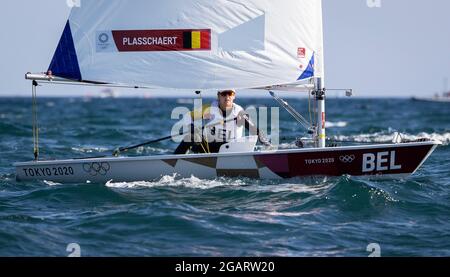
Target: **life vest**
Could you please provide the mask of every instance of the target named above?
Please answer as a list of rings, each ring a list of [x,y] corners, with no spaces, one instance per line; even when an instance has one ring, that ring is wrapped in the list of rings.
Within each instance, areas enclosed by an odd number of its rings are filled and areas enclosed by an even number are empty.
[[[224,117],[224,112],[220,109],[218,101],[215,101],[209,105],[205,105],[202,107],[202,111],[194,111],[190,113],[190,120],[189,124],[197,120],[202,120],[204,128],[203,137],[209,142],[227,142],[234,139],[240,138],[244,136],[244,124],[238,124],[237,120],[233,120],[244,110],[240,105],[234,104],[231,109],[228,110]]]

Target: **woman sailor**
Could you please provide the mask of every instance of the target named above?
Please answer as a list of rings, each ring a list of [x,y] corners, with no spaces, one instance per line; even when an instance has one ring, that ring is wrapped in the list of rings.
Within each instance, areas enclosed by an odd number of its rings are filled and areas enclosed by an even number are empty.
[[[184,138],[175,151],[175,154],[184,154],[190,150],[195,153],[216,153],[220,151],[220,146],[234,139],[240,138],[244,136],[244,128],[249,130],[252,135],[257,135],[260,142],[266,146],[270,146],[269,142],[262,132],[250,121],[243,108],[239,105],[234,103],[236,95],[235,90],[218,91],[218,100],[208,105],[204,105],[201,111],[194,111],[185,116],[183,120],[185,126],[191,126],[191,132]],[[202,131],[195,128],[193,122],[200,119],[207,121]]]

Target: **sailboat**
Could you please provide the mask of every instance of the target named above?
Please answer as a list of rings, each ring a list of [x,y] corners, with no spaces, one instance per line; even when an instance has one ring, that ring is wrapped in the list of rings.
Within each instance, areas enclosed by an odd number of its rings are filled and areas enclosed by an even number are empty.
[[[431,102],[450,103],[450,90],[448,90],[448,78],[444,78],[443,84],[443,91],[441,95],[440,95],[437,93],[431,97],[415,97],[417,96],[412,97],[413,102],[414,101]]]
[[[321,0],[216,0],[172,0],[160,1],[138,0],[83,0],[79,7],[73,7],[48,70],[44,73],[27,73],[25,78],[32,81],[34,106],[36,97],[36,88],[39,83],[68,84],[155,89],[193,91],[236,89],[254,89],[256,95],[269,92],[299,123],[304,118],[276,93],[286,91],[308,93],[314,102],[314,121],[307,127],[314,144],[307,149],[300,143],[286,149],[263,149],[255,147],[257,138],[251,137],[231,141],[221,147],[218,153],[143,156],[137,157],[119,156],[58,160],[44,160],[39,157],[37,115],[34,108],[34,161],[15,163],[17,181],[43,180],[65,183],[104,183],[111,180],[119,182],[155,180],[163,176],[175,174],[180,177],[214,178],[220,176],[276,179],[309,176],[386,176],[403,177],[415,173],[441,142],[431,140],[403,141],[399,138],[388,144],[341,146],[327,145],[325,125],[325,105],[326,93],[324,67],[322,4]]]
[[[412,100],[415,101],[431,102],[450,103],[450,90],[449,92],[445,92],[441,94],[443,95],[436,94],[432,97],[412,97]]]

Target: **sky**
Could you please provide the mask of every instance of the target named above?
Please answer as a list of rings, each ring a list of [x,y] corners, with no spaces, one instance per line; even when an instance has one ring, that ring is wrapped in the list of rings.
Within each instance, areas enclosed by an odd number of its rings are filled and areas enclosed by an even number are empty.
[[[323,8],[326,87],[330,89],[345,88],[352,88],[356,97],[392,97],[429,96],[444,90],[444,79],[450,76],[450,0],[323,0]],[[41,72],[47,69],[69,14],[70,10],[66,0],[3,0],[0,9],[0,96],[30,96],[30,82],[24,79],[25,72]],[[63,96],[84,95],[97,92],[97,88],[85,87],[45,86],[38,91],[42,95],[54,95]],[[120,95],[130,95],[135,92],[121,90]],[[151,92],[141,91],[140,96]]]

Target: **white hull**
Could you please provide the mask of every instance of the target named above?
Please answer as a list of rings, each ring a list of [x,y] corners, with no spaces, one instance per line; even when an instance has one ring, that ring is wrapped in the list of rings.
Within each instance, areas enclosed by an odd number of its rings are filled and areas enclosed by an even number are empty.
[[[121,157],[61,160],[15,163],[17,181],[44,180],[62,183],[105,183],[111,180],[118,182],[139,181],[149,181],[161,178],[162,176],[176,174],[179,178],[195,176],[199,178],[208,179],[224,176],[235,177],[240,176],[259,179],[275,179],[308,176],[339,176],[343,175],[362,176],[408,175],[414,173],[418,168],[434,150],[439,142],[417,142],[413,143],[388,144],[361,146],[353,146],[329,148],[299,149],[238,153],[198,154],[136,157]]]

